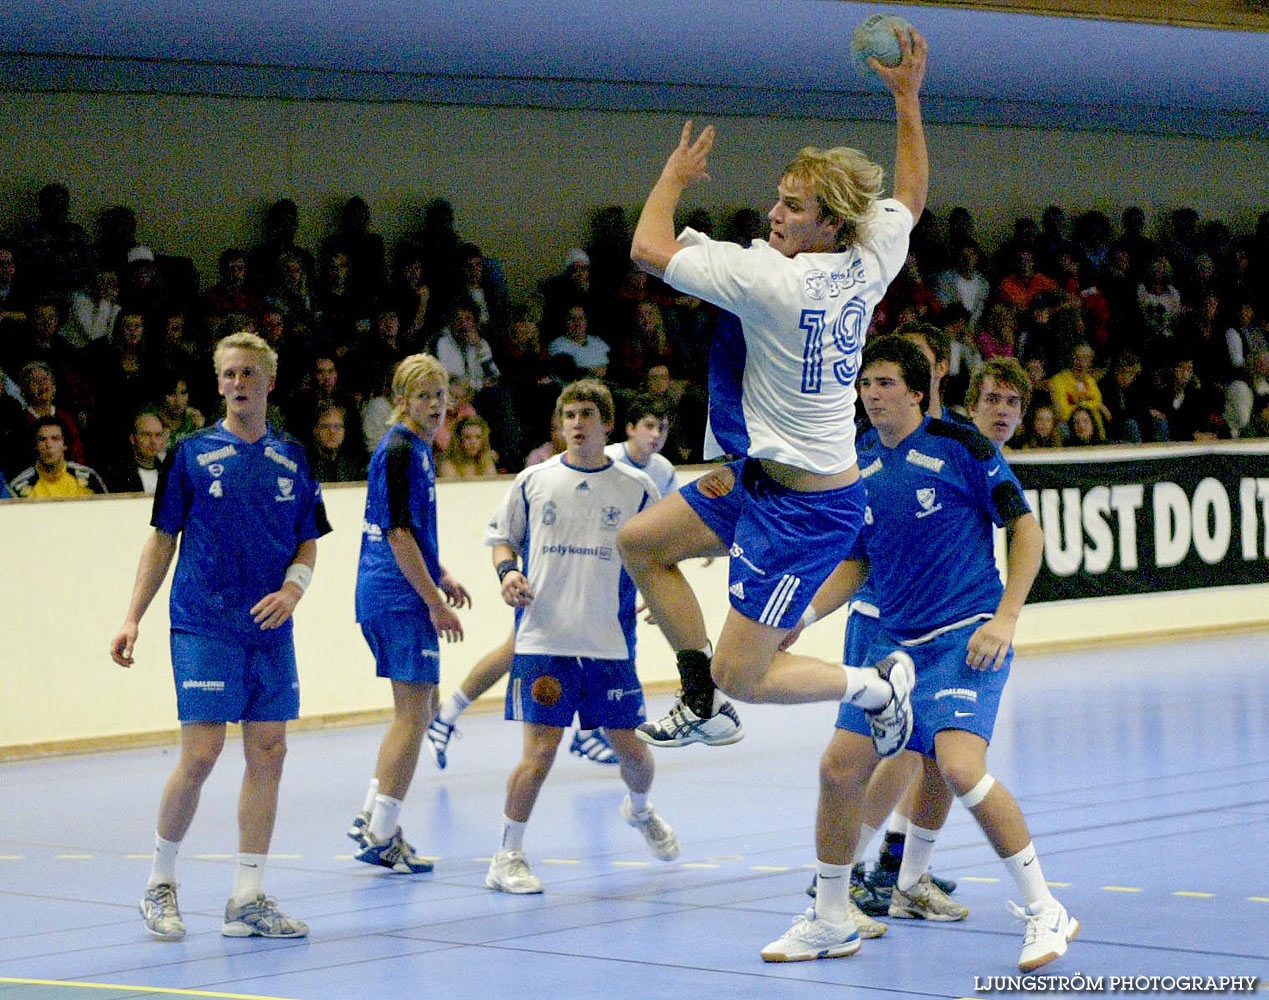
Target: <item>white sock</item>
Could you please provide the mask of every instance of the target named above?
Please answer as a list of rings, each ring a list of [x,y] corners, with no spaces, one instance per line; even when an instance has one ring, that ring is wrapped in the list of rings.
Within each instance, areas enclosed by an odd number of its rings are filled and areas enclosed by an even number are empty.
[[[909,821],[902,860],[897,879],[898,888],[905,892],[915,886],[923,874],[928,870],[937,837],[939,831],[922,828],[913,822]]]
[[[403,805],[402,800],[382,794],[376,794],[374,801],[374,806],[368,832],[377,841],[381,842],[390,838],[398,827],[400,813]]]
[[[371,779],[365,796],[363,800],[362,811],[368,814],[373,813],[375,798],[378,793],[379,783],[377,777]]]
[[[887,830],[888,832],[903,835],[907,835],[909,828],[910,820],[896,809],[891,815]]]
[[[638,793],[631,790],[627,792],[631,803],[632,811],[637,814],[642,814],[649,808],[648,793]]]
[[[864,823],[861,823],[859,836],[853,857],[853,863],[860,863],[866,861],[868,848],[871,842],[879,830]]]
[[[504,815],[502,838],[500,850],[509,851],[523,851],[523,842],[525,829],[528,822],[514,821]]]
[[[235,905],[241,905],[254,900],[262,893],[261,886],[267,854],[256,854],[239,852],[232,898]]]
[[[831,923],[841,924],[851,922],[848,906],[850,882],[850,866],[831,864],[817,860],[817,871],[815,909],[817,917]]]
[[[859,667],[845,666],[846,682],[846,690],[844,700],[866,711],[879,709],[889,702],[894,693],[890,682],[882,678],[876,670],[870,667]]]
[[[147,887],[152,887],[161,883],[176,884],[175,868],[180,845],[180,841],[167,841],[156,833],[155,838],[155,848],[152,860],[152,867],[147,883]]]
[[[459,688],[443,701],[438,711],[437,717],[446,724],[452,726],[467,707],[471,705],[471,699]]]
[[[1002,860],[1023,897],[1025,906],[1052,901],[1053,897],[1044,878],[1033,843],[1029,842],[1022,850]]]

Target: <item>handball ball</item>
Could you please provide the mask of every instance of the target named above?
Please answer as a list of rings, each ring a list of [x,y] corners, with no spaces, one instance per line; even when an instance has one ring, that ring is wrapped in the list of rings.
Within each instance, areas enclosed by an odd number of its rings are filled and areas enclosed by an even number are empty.
[[[867,61],[870,56],[875,57],[884,65],[890,67],[898,65],[902,57],[899,41],[894,32],[896,27],[906,32],[912,27],[903,17],[879,13],[869,17],[858,26],[853,35],[851,43],[851,59],[856,72],[863,76],[873,72]]]

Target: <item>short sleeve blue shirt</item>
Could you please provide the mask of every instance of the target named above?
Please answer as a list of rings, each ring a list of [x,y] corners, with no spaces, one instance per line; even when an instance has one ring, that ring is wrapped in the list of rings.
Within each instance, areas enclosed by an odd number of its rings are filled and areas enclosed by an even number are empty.
[[[396,424],[379,442],[369,464],[366,502],[355,595],[357,622],[366,622],[386,613],[396,611],[426,612],[426,605],[401,571],[386,537],[391,528],[407,528],[411,531],[433,580],[439,581],[441,573],[438,551],[435,474],[431,447],[420,437],[403,424]]]
[[[1029,510],[1017,479],[997,447],[975,429],[925,417],[921,426],[891,450],[872,434],[861,440],[859,463],[869,496],[863,536],[872,586],[879,599],[882,627],[900,639],[916,638],[958,622],[994,612],[1004,591],[994,557],[992,527],[1005,525]]]
[[[294,560],[298,544],[330,532],[319,483],[311,475],[304,447],[291,436],[269,429],[259,441],[249,444],[217,423],[178,442],[162,466],[156,491],[151,522],[155,528],[182,538],[171,590],[170,615],[172,629],[215,637],[231,637],[258,644],[289,642],[293,630],[291,621],[276,629],[260,630],[249,610],[261,599],[284,586],[286,570]]]

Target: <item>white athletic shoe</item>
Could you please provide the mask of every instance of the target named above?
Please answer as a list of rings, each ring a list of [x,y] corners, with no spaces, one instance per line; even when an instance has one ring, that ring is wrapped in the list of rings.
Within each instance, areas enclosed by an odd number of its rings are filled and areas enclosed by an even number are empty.
[[[848,898],[848,909],[861,939],[873,939],[883,936],[887,930],[886,924],[864,913],[853,900]]]
[[[654,856],[663,861],[672,861],[680,855],[680,843],[674,831],[655,811],[650,805],[641,813],[635,813],[628,794],[620,805],[621,815],[630,826],[637,828],[641,831]]]
[[[144,896],[138,905],[147,929],[157,939],[173,941],[184,939],[186,932],[186,926],[180,913],[174,884],[164,882],[146,888]]]
[[[1063,905],[1055,899],[1045,903],[1032,905],[1025,908],[1009,902],[1010,913],[1025,923],[1024,942],[1019,961],[1019,968],[1024,972],[1030,972],[1064,955],[1070,942],[1078,935],[1080,928],[1078,920],[1069,916]]]
[[[533,894],[543,892],[543,882],[534,876],[527,862],[525,852],[521,850],[500,850],[493,856],[486,878],[486,886],[506,893],[517,894]]]
[[[861,942],[860,934],[850,922],[838,924],[818,919],[813,905],[802,915],[796,916],[790,928],[779,938],[762,949],[760,956],[765,962],[789,962],[850,956],[859,950]]]
[[[635,729],[635,735],[644,742],[655,746],[676,747],[698,742],[713,746],[730,745],[744,738],[744,730],[734,707],[730,701],[723,701],[714,715],[708,718],[701,718],[680,698],[674,704],[666,715],[660,719],[643,723]]]
[[[871,667],[876,670],[882,678],[890,683],[892,690],[891,699],[881,708],[865,712],[870,722],[872,740],[878,755],[884,758],[895,755],[904,749],[911,735],[913,720],[913,712],[911,704],[911,692],[916,683],[915,670],[911,657],[906,653],[896,650]]]

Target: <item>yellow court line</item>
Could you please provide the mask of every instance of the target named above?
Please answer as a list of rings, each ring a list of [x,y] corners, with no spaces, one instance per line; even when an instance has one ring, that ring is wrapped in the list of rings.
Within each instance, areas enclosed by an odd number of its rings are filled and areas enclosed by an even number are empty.
[[[579,859],[542,859],[540,863],[544,864],[561,865],[577,865],[581,863]]]
[[[9,854],[0,855],[0,860],[11,861],[23,860],[24,856],[23,855]]]
[[[960,881],[982,883],[995,883],[999,881],[999,879],[995,877],[985,877],[965,876],[960,879]]]
[[[1216,894],[1211,892],[1190,891],[1181,890],[1172,892],[1173,895],[1183,897],[1206,898],[1215,898]]]
[[[203,861],[216,860],[231,860],[237,856],[226,853],[207,853],[205,854],[198,854],[194,855],[194,859]]]
[[[302,855],[294,854],[275,854],[271,853],[267,856],[269,860],[297,860],[302,859]]]
[[[710,863],[685,863],[681,865],[682,868],[699,869],[716,869],[722,866],[718,864]]]
[[[1065,888],[1070,887],[1071,883],[1067,882],[1047,881],[1046,885],[1050,887],[1054,887]]]
[[[755,871],[778,872],[786,872],[794,870],[786,866],[751,866],[751,870]]]
[[[741,855],[723,855],[721,856],[715,856],[710,860],[721,862],[741,861],[745,858]]]
[[[1254,896],[1252,897],[1248,897],[1248,901],[1256,902],[1269,903],[1269,897],[1262,897]]]
[[[1139,893],[1143,891],[1141,887],[1131,887],[1108,885],[1100,887],[1105,891],[1132,893]]]
[[[338,854],[333,856],[333,860],[338,861],[349,861],[354,860],[354,855],[350,854]]]
[[[643,867],[650,866],[652,862],[646,861],[615,861],[611,863],[615,866],[630,867]]]
[[[71,981],[9,978],[0,977],[0,983],[20,985],[67,987],[137,991],[141,993],[156,993],[169,995],[220,998],[227,1000],[290,1000],[286,998],[186,989]]]
[[[60,854],[55,857],[60,860],[92,860],[96,856],[89,854]]]
[[[149,853],[137,853],[125,855],[126,859],[131,860],[150,860],[153,856],[153,852]]]

